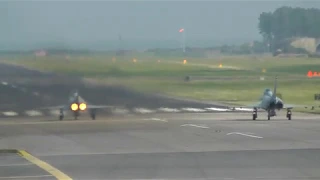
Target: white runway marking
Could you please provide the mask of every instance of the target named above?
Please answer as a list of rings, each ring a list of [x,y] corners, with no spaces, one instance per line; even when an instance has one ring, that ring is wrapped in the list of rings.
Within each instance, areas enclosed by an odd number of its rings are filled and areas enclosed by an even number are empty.
[[[22,166],[31,165],[35,165],[31,163],[22,163],[20,164],[6,164],[0,165],[0,167],[4,167],[15,166]]]
[[[204,112],[207,110],[195,108],[183,108],[181,109],[185,111],[198,112]]]
[[[245,111],[249,112],[253,111],[253,109],[247,108],[235,108],[235,110],[240,111]]]
[[[43,115],[42,112],[34,110],[28,110],[30,111],[25,111],[26,114],[30,116],[42,116]]]
[[[143,120],[148,120],[157,121],[168,122],[168,121],[164,119],[154,118],[148,118]]]
[[[144,114],[148,113],[152,113],[156,111],[154,111],[149,109],[141,108],[135,108],[134,111],[140,113]]]
[[[0,179],[21,179],[32,178],[30,179],[35,178],[50,177],[53,177],[53,175],[39,175],[35,176],[12,176],[4,177],[0,177]]]
[[[158,108],[159,111],[168,112],[181,112],[177,109],[171,108],[160,107],[162,108]]]
[[[188,124],[182,124],[184,125],[180,125],[184,127],[185,126],[189,126],[201,128],[209,128],[209,127],[202,125]]]
[[[250,137],[257,138],[262,138],[264,137],[256,136],[252,135],[238,132],[233,132],[226,134],[229,135],[236,134]]]
[[[210,108],[205,108],[205,109],[213,111],[219,111],[223,112],[228,111],[232,111],[228,109],[216,108],[212,107]]]
[[[16,116],[19,114],[17,113],[12,111],[8,111],[6,112],[1,112],[6,116]]]

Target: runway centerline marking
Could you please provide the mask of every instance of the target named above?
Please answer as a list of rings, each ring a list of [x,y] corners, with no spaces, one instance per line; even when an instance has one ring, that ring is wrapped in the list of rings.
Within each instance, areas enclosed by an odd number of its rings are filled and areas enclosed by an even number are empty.
[[[181,127],[189,126],[201,128],[205,128],[206,129],[210,127],[202,125],[188,124],[184,124],[180,126],[183,126]]]
[[[248,134],[237,132],[232,132],[227,134],[228,135],[236,134],[245,136],[249,137],[258,138],[264,138],[260,136],[250,135],[252,133]]]
[[[22,157],[34,164],[46,171],[50,174],[52,175],[59,180],[72,180],[72,178],[71,178],[62,172],[55,168],[49,164],[33,156],[27,152],[23,150],[18,150],[18,154]]]
[[[149,120],[156,121],[169,122],[165,119],[153,118],[147,118],[142,120]]]
[[[53,175],[37,175],[33,176],[12,176],[4,177],[0,177],[0,179],[19,179],[34,178],[49,177],[53,177]]]

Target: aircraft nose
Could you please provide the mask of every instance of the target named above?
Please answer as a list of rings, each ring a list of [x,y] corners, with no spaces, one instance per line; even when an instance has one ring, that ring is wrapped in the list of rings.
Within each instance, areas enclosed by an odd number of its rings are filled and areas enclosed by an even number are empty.
[[[276,105],[277,109],[282,109],[283,108],[283,104],[282,101],[278,101]]]

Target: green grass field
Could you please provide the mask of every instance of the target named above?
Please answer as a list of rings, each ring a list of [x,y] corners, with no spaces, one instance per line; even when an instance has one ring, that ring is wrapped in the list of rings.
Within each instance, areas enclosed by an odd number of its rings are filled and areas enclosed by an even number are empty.
[[[92,79],[104,84],[110,84],[125,85],[140,91],[160,93],[189,98],[207,100],[214,100],[226,102],[231,102],[234,104],[250,104],[258,99],[264,89],[269,88],[273,89],[274,75],[278,75],[278,93],[281,93],[286,103],[292,104],[315,105],[320,105],[314,98],[314,93],[320,93],[320,77],[308,78],[306,75],[309,70],[320,72],[320,59],[302,58],[285,58],[263,57],[222,57],[210,59],[200,58],[186,58],[187,63],[183,64],[184,59],[172,58],[157,58],[149,56],[137,57],[118,57],[116,58],[104,56],[80,57],[71,57],[67,59],[63,56],[59,57],[52,57],[24,57],[8,58],[2,61],[10,63],[14,63],[33,68],[67,74],[73,75],[77,75]],[[185,82],[184,77],[188,75],[192,78],[190,82]],[[259,79],[264,76],[264,80]],[[136,62],[132,61],[136,58]],[[218,67],[221,63],[222,67]],[[264,68],[265,72],[261,72]]]

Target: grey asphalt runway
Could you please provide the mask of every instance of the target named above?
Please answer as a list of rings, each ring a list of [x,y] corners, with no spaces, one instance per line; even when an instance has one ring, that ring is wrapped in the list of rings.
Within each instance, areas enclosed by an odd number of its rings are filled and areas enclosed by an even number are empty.
[[[270,121],[264,120],[256,121],[248,120],[247,114],[238,114],[226,113],[218,116],[214,114],[170,114],[132,115],[125,117],[107,118],[94,121],[87,119],[82,120],[58,121],[47,119],[18,119],[14,121],[0,121],[0,128],[1,135],[0,148],[4,149],[13,148],[26,150],[36,157],[48,163],[73,179],[242,179],[300,179],[320,179],[320,160],[318,155],[320,151],[320,140],[319,136],[320,123],[316,115],[296,114],[295,120],[289,121],[280,116]],[[15,171],[15,167],[9,170]]]
[[[54,180],[55,178],[54,176],[33,164],[16,154],[8,153],[1,153],[0,156],[0,179],[10,179],[8,178],[15,179],[19,179],[48,180]]]

